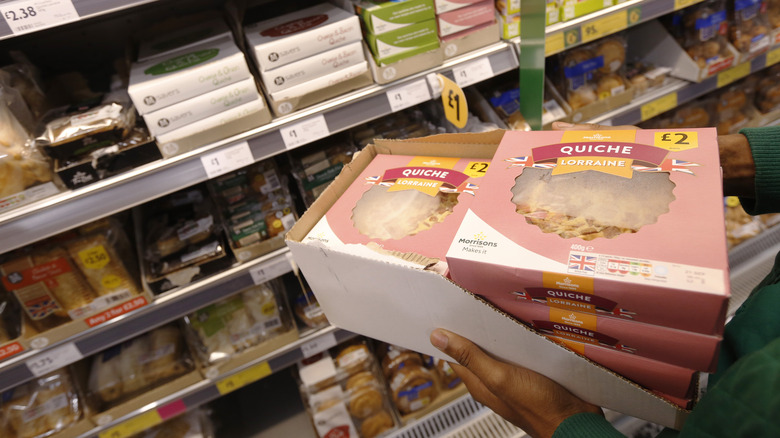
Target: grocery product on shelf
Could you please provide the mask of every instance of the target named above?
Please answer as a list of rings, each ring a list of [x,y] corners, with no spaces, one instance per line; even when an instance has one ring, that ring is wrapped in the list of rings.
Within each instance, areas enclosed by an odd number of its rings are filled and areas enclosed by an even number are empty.
[[[385,138],[398,139],[422,137],[433,134],[444,132],[443,128],[436,126],[420,109],[409,109],[389,115],[379,119],[368,122],[351,130],[350,133],[353,143],[361,149],[377,138]]]
[[[634,91],[636,96],[653,91],[665,84],[669,73],[672,69],[668,67],[657,67],[650,63],[645,62],[640,59],[635,59],[627,62],[626,69],[626,77]]]
[[[136,231],[136,240],[145,287],[154,293],[161,293],[178,287],[187,285],[196,280],[225,269],[233,263],[233,259],[229,256],[218,212],[204,185],[198,185],[172,194],[135,208],[133,212]]]
[[[85,407],[82,397],[73,382],[70,370],[66,367],[38,377],[30,381],[3,392],[0,402],[0,431],[4,437],[13,438],[41,438],[50,436],[74,426],[85,415]]]
[[[412,56],[434,50],[439,47],[439,40],[437,36],[437,24],[435,20],[429,19],[378,34],[368,33],[366,39],[378,65],[387,65],[403,60]]]
[[[5,290],[13,293],[36,328],[41,331],[51,329],[72,320],[77,320],[94,315],[111,307],[122,304],[141,294],[134,267],[127,264],[131,254],[127,238],[119,223],[113,220],[101,220],[72,231],[4,255],[0,267]]]
[[[763,113],[768,113],[773,112],[780,108],[780,66],[774,66],[766,70],[766,71],[759,80],[755,90],[755,105],[758,110]]]
[[[767,5],[766,0],[734,0],[729,2],[729,39],[732,44],[742,55],[741,62],[745,61],[767,51],[771,44],[769,22],[766,15]]]
[[[309,207],[334,179],[345,165],[351,161],[358,148],[352,145],[345,136],[334,138],[335,141],[326,146],[322,146],[315,149],[310,148],[293,151],[287,156],[291,159],[292,174],[296,181],[304,202]]]
[[[325,327],[328,323],[327,317],[322,310],[314,294],[310,290],[306,290],[298,294],[294,299],[293,307],[295,314],[307,327],[315,329]]]
[[[182,335],[177,326],[168,324],[103,351],[92,357],[87,387],[89,395],[99,413],[128,400],[155,386],[159,386],[193,369],[193,364]]]
[[[714,113],[717,117],[717,126],[718,134],[723,135],[736,133],[742,128],[748,125],[749,119],[754,111],[751,104],[755,88],[754,81],[742,81],[734,85],[718,90],[714,97],[716,100]]]
[[[152,58],[164,57],[176,51],[190,48],[199,44],[232,35],[226,22],[220,17],[221,13],[217,11],[207,11],[200,13],[183,16],[172,17],[153,24],[140,35],[137,47],[137,61],[142,62]]]
[[[487,24],[492,24],[495,20],[495,12],[493,0],[483,0],[483,1],[450,11],[444,12],[437,11],[436,15],[439,35],[442,39],[454,34],[460,34]]]
[[[382,381],[376,359],[365,342],[361,340],[336,347],[299,362],[297,369],[301,395],[319,437],[327,437],[332,435],[334,430],[340,430],[341,436],[357,438],[372,438],[384,435],[397,427],[398,423],[392,412],[388,395]]]
[[[671,16],[671,21],[667,23],[667,28],[694,62],[702,69],[706,69],[709,75],[730,66],[736,62],[734,49],[729,43],[727,38],[729,30],[725,0],[707,0],[700,3],[681,10]]]
[[[184,318],[187,338],[192,349],[202,366],[209,366],[225,361],[239,353],[287,332],[293,328],[290,311],[280,290],[283,286],[277,280],[248,288],[236,294],[194,312]]]
[[[245,23],[243,31],[249,51],[258,70],[272,107],[276,115],[283,115],[304,107],[369,84],[371,80],[361,41],[361,35],[358,17],[330,3],[320,3],[297,11],[270,17],[264,14],[262,21]]]
[[[272,158],[251,165],[238,171],[232,172],[209,181],[208,187],[216,202],[222,218],[222,223],[230,246],[239,262],[244,262],[282,247],[284,233],[291,228],[297,218],[291,195],[287,187],[287,178],[281,174]]]

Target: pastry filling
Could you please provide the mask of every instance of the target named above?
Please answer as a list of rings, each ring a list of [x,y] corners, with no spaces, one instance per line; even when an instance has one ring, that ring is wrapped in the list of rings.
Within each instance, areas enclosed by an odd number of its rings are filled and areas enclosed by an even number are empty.
[[[594,171],[588,171],[551,176],[551,169],[529,168],[524,169],[522,174],[517,177],[512,192],[512,202],[517,206],[516,211],[524,216],[527,223],[538,226],[544,233],[555,233],[564,238],[580,238],[587,241],[599,238],[612,238],[625,233],[636,233],[643,226],[656,222],[659,216],[669,211],[669,203],[675,199],[673,192],[674,185],[666,172],[634,172],[632,179]]]
[[[436,196],[431,196],[416,190],[388,191],[388,187],[380,185],[375,185],[365,192],[354,208],[352,218],[354,227],[362,234],[374,239],[386,240],[391,239],[400,239],[429,229],[443,221],[445,217],[451,214],[457,202],[458,193],[450,193],[438,192]]]

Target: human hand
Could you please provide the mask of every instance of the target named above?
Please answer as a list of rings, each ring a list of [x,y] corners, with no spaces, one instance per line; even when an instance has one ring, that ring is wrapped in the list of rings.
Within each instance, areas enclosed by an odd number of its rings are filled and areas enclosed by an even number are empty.
[[[457,361],[457,364],[451,364],[452,368],[463,381],[474,399],[486,406],[534,438],[550,438],[562,421],[574,414],[586,412],[603,414],[600,407],[585,402],[572,394],[559,384],[540,374],[522,367],[516,366],[494,359],[470,341],[451,332],[441,329],[435,329],[429,338],[433,345]]]
[[[755,167],[749,143],[746,137],[742,134],[718,135],[718,144],[720,160],[723,176],[723,188],[724,196],[740,196],[748,198],[755,198]],[[632,125],[608,126],[588,123],[582,124],[573,124],[565,122],[553,122],[552,126],[553,130],[565,131],[576,130],[631,130],[642,129]]]

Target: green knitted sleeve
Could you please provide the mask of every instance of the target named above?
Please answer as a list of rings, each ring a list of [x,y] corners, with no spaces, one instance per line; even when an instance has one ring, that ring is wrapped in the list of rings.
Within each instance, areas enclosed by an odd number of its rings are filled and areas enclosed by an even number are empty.
[[[610,422],[600,415],[592,413],[580,413],[571,416],[564,420],[558,427],[554,433],[552,438],[625,438],[625,436],[614,428]]]
[[[755,185],[756,199],[740,199],[742,205],[749,214],[759,214],[780,212],[780,126],[773,127],[749,128],[742,129],[740,133],[746,136],[750,144],[756,168]]]

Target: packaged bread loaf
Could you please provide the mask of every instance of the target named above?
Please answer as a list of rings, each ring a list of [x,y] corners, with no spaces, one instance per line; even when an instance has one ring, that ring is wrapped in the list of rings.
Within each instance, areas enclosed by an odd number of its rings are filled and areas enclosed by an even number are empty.
[[[6,430],[10,437],[23,438],[41,438],[49,436],[66,429],[80,420],[83,414],[83,405],[68,369],[64,368],[36,378],[4,392],[0,401],[0,425],[5,424]]]

